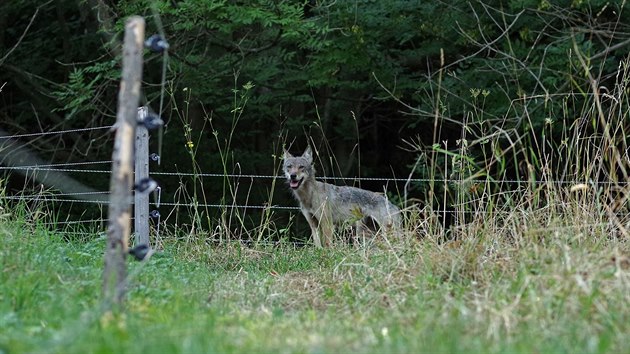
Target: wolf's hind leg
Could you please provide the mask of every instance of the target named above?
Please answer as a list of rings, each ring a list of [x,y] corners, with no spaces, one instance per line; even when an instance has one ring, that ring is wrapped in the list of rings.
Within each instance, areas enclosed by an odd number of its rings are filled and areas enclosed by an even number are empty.
[[[356,231],[353,235],[354,245],[358,246],[361,244],[366,245],[368,240],[373,241],[377,235],[377,231],[379,227],[378,220],[370,216],[366,216],[359,220],[355,222],[355,231]]]

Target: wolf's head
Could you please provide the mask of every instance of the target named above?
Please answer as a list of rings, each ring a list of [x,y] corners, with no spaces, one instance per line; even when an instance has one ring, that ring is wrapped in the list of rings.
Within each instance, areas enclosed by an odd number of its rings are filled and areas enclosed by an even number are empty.
[[[304,181],[314,176],[313,160],[312,151],[309,145],[301,156],[294,156],[285,150],[284,155],[284,171],[291,189],[296,190],[301,186]]]

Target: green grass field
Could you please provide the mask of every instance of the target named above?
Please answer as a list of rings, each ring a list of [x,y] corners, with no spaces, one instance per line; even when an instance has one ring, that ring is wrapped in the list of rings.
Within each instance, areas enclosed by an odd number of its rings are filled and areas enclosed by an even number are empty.
[[[115,313],[102,311],[101,285],[103,268],[104,237],[96,234],[88,242],[66,242],[61,233],[52,233],[5,211],[0,228],[0,353],[229,353],[258,352],[289,353],[383,352],[420,353],[451,352],[494,353],[630,353],[630,247],[627,240],[613,236],[607,223],[591,224],[592,220],[545,220],[533,215],[514,213],[513,218],[467,230],[455,241],[442,241],[437,232],[418,238],[424,231],[414,230],[415,238],[358,249],[346,246],[325,250],[287,245],[244,247],[233,242],[211,247],[202,240],[164,239],[164,250],[144,262],[128,261],[129,287],[124,310]]]

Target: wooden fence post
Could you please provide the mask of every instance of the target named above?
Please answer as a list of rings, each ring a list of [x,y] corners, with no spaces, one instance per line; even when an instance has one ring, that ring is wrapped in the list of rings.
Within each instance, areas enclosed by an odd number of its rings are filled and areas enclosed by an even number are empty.
[[[149,245],[149,193],[138,192],[137,189],[134,194],[134,234],[135,246],[140,245]],[[140,181],[145,180],[149,178],[149,138],[148,129],[142,124],[136,125],[135,150],[135,184],[138,185]],[[148,107],[145,106],[138,109],[138,121],[142,121],[148,116]]]
[[[112,158],[112,169],[110,183],[110,201],[108,217],[107,243],[105,253],[105,263],[103,277],[103,295],[106,308],[122,304],[126,290],[126,259],[130,229],[130,206],[133,181],[134,135],[137,122],[137,112],[140,94],[143,59],[143,46],[145,26],[144,18],[133,16],[126,21],[123,48],[122,75],[118,99],[118,109],[115,127],[116,133]]]

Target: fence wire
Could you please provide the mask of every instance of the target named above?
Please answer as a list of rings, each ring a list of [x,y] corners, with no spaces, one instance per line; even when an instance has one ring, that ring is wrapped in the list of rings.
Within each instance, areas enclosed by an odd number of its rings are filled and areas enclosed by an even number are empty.
[[[564,185],[574,185],[578,184],[597,185],[607,185],[626,186],[630,184],[630,181],[578,181],[556,180],[503,180],[481,179],[447,179],[413,178],[373,177],[331,177],[317,176],[316,180],[329,181],[375,181],[398,182],[410,182],[443,184],[445,183],[454,185],[467,183],[484,184],[509,184],[528,185],[532,184],[541,185],[545,184]],[[85,162],[41,165],[19,166],[15,167],[7,166],[0,166],[0,170],[24,170],[49,171],[75,173],[98,173],[109,174],[111,170],[87,169],[55,168],[49,167],[60,166],[99,164],[111,163],[111,161],[96,161],[94,162]],[[149,173],[153,176],[194,177],[199,177],[247,179],[286,179],[284,175],[231,174],[212,173],[161,172],[158,171]]]
[[[76,162],[60,163],[48,164],[30,165],[26,165],[14,167],[6,166],[0,166],[0,170],[13,170],[11,169],[19,170],[23,170],[36,169],[44,171],[60,171],[57,169],[53,169],[53,167],[70,166],[96,165],[101,164],[111,164],[112,160],[106,160],[102,161],[92,161]],[[84,171],[79,169],[78,169],[75,171]],[[108,173],[110,171],[105,171]]]
[[[318,180],[328,181],[332,180],[339,181],[376,181],[399,182],[414,182],[457,185],[465,183],[492,184],[508,184],[529,185],[532,181],[510,180],[502,180],[498,181],[488,180],[466,180],[444,179],[435,180],[423,178],[410,178],[406,179],[400,178],[372,177],[317,177]],[[85,196],[94,195],[110,195],[109,191],[80,192],[70,193],[59,193],[51,191],[46,191],[36,194],[4,196],[8,200],[44,200],[52,202],[75,203],[89,203],[101,205],[109,205],[109,200],[94,200],[86,199]],[[66,163],[43,165],[37,165],[14,167],[0,166],[0,170],[17,170],[50,171],[74,173],[92,173],[109,174],[110,170],[60,168],[51,168],[49,167],[61,166],[103,164],[111,163],[111,161],[95,161],[91,162]],[[283,175],[230,174],[211,173],[154,172],[150,175],[163,176],[190,177],[248,179],[285,179]],[[161,202],[160,205],[178,207],[234,208],[245,209],[264,209],[299,210],[300,208],[295,206],[267,205],[210,204],[165,202]],[[578,183],[573,181],[539,180],[533,182],[539,184],[574,185]],[[590,185],[610,185],[627,186],[629,182],[590,181],[583,184]],[[82,199],[70,199],[74,196],[82,196]]]
[[[560,186],[569,186],[581,183],[590,186],[616,186],[623,187],[628,186],[629,182],[597,181],[540,180],[530,181],[517,180],[463,179],[398,178],[393,177],[316,177],[322,181],[374,181],[416,183],[432,183],[437,185],[488,184],[524,186],[534,184],[539,185],[550,184]],[[85,196],[109,196],[110,191],[59,193],[47,190],[40,193],[3,196],[5,200],[63,203],[85,203],[103,206],[109,204],[109,199],[87,198]],[[56,172],[75,173],[111,174],[111,169],[73,168],[80,166],[110,165],[112,160],[103,160],[99,161],[92,161],[56,163],[20,166],[0,166],[0,171],[20,170],[24,171],[41,172],[52,171]],[[193,173],[162,171],[150,172],[151,176],[209,178],[219,178],[263,180],[285,179],[285,175],[243,174],[206,173]],[[197,203],[162,202],[158,205],[176,208],[196,208],[253,209],[264,210],[269,209],[298,211],[300,207],[294,206],[272,205],[252,205]],[[112,125],[89,128],[82,128],[45,132],[0,136],[0,140],[13,139],[99,130],[112,129]],[[431,210],[435,214],[460,214],[465,215],[487,213],[500,214],[509,212],[477,210]],[[95,220],[60,221],[53,224],[96,223],[107,222],[107,219],[93,219]],[[150,204],[156,206],[155,201]],[[82,197],[76,199],[72,197]]]
[[[77,132],[82,132],[96,130],[112,129],[113,126],[109,125],[111,126],[106,126],[86,128],[80,128],[64,130],[47,132],[31,133],[20,134],[12,135],[0,136],[0,140],[11,139],[15,139],[27,137],[31,137],[51,135],[57,135],[70,133]]]

